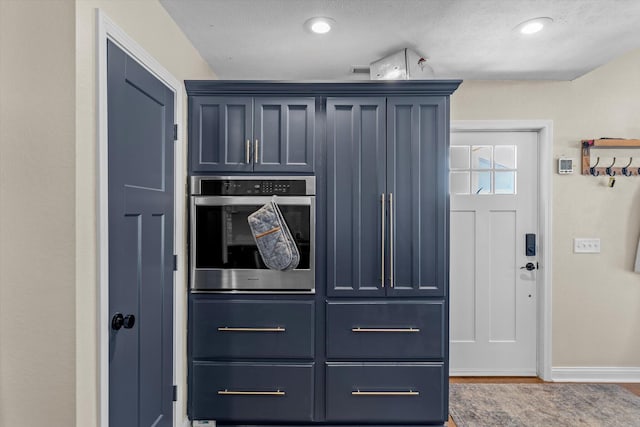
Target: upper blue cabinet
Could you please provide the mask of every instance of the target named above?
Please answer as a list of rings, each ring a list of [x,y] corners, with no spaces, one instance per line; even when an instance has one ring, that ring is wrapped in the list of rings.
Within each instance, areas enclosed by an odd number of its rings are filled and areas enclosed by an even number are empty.
[[[314,172],[315,109],[315,97],[253,97],[231,96],[191,96],[189,106],[190,172]]]

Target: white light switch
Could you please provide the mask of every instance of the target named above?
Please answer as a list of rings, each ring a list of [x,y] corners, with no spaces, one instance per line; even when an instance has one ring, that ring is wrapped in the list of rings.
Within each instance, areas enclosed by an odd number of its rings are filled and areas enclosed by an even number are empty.
[[[600,253],[601,249],[601,244],[599,238],[574,238],[574,253]]]

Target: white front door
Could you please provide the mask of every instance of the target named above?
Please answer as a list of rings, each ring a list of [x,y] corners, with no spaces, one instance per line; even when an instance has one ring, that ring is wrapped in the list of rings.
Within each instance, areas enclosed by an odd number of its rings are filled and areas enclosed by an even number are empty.
[[[538,225],[537,173],[538,133],[530,131],[461,131],[451,133],[450,178],[451,208],[450,239],[451,243],[450,262],[450,375],[471,375],[536,376],[536,352],[537,326],[536,311],[537,271],[523,268],[529,263],[537,267],[537,257],[525,253],[526,234],[535,234],[537,247]]]

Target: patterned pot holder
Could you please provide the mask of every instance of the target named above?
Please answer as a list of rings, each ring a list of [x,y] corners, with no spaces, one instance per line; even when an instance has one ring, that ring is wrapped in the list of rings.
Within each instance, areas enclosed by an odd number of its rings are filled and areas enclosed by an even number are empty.
[[[258,249],[261,256],[266,266],[270,269],[283,271],[293,269],[297,267],[300,259],[300,255],[298,249],[281,212],[274,199],[253,213],[248,218],[248,222]]]

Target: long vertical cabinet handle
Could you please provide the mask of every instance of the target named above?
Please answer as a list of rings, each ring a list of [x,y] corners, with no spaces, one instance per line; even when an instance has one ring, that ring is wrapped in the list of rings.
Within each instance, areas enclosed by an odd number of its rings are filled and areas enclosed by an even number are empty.
[[[246,142],[246,152],[245,159],[247,164],[251,163],[250,162],[250,144],[251,144],[249,139],[247,139]]]
[[[383,192],[381,195],[381,287],[384,288],[385,286],[385,195]]]
[[[257,139],[255,140],[254,153],[254,162],[255,164],[259,163],[259,140]]]
[[[394,230],[395,226],[394,219],[393,194],[389,192],[389,206],[390,240],[390,287],[393,288],[394,286]]]

